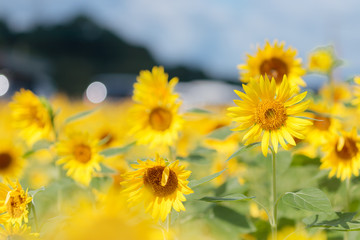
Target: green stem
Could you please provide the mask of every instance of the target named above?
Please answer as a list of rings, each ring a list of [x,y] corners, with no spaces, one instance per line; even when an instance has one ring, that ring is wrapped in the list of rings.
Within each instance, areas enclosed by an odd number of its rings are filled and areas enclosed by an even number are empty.
[[[270,147],[272,154],[272,187],[271,206],[272,216],[273,218],[271,227],[272,233],[272,238],[273,240],[277,240],[277,201],[276,197],[277,193],[276,172],[276,154],[274,150]]]
[[[171,146],[169,146],[169,158],[170,162],[174,162],[176,159],[176,151],[175,147]]]
[[[351,195],[350,188],[351,178],[347,178],[346,181],[346,206],[345,210],[349,212],[350,210],[351,198],[350,193]],[[350,232],[346,231],[344,233],[344,240],[348,240],[349,238],[349,233]]]
[[[39,232],[39,228],[38,223],[36,211],[35,207],[33,203],[31,203],[31,210],[33,213],[35,223],[36,231],[37,232]]]
[[[346,180],[346,202],[347,206],[346,207],[346,211],[350,211],[351,198],[350,194],[351,194],[350,190],[350,186],[351,180],[352,179],[348,178]]]

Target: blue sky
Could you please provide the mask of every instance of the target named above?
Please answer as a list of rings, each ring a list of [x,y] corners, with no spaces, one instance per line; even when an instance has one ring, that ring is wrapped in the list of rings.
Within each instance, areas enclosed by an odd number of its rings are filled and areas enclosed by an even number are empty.
[[[35,0],[0,0],[0,16],[5,19],[16,29],[20,31],[39,23],[44,24],[50,24],[62,21],[81,13],[86,13],[93,17],[98,23],[112,30],[129,42],[147,47],[158,61],[165,65],[171,65],[182,64],[199,67],[215,78],[223,76],[234,78],[238,76],[237,65],[245,61],[245,54],[254,52],[258,43],[263,46],[265,38],[271,40],[276,39],[285,41],[287,45],[297,48],[299,55],[305,62],[308,52],[319,45],[334,44],[338,55],[346,61],[346,65],[336,74],[340,78],[346,78],[360,72],[360,22],[358,18],[360,10],[360,2],[355,0],[342,1],[328,0],[307,0],[299,1],[277,0],[272,1],[218,0],[184,0],[178,1],[162,0]]]

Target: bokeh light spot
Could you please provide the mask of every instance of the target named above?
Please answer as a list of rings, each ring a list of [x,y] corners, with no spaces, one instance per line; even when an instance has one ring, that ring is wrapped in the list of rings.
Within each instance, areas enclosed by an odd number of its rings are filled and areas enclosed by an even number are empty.
[[[93,103],[100,103],[104,101],[107,95],[107,89],[105,85],[103,83],[99,82],[92,82],[87,88],[86,92],[86,96],[89,101]]]

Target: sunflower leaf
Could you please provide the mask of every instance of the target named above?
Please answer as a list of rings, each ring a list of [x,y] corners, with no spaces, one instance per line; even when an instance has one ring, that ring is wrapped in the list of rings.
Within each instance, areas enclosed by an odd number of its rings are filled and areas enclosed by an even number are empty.
[[[24,153],[23,158],[26,158],[33,154],[37,151],[43,149],[48,149],[53,143],[49,141],[45,140],[40,140],[36,142],[35,142],[32,147],[32,149]]]
[[[106,157],[111,157],[117,155],[122,154],[126,152],[132,147],[135,145],[135,142],[133,142],[129,144],[124,146],[125,147],[115,147],[106,149],[100,152],[100,154]]]
[[[248,150],[249,149],[250,149],[261,144],[261,142],[257,142],[244,146],[243,146],[237,151],[230,156],[226,161],[228,161],[233,158],[238,156],[242,153]]]
[[[98,110],[98,108],[95,108],[93,109],[81,112],[72,116],[71,116],[64,121],[64,123],[65,125],[80,119],[88,116]]]
[[[216,225],[220,225],[222,229],[227,229],[232,230],[232,227],[236,228],[236,230],[241,232],[243,232],[241,233],[254,231],[255,229],[254,225],[249,220],[246,216],[228,207],[220,205],[214,205],[212,209],[212,213],[214,217],[214,218],[210,220],[218,220]]]
[[[308,228],[325,228],[330,230],[341,231],[359,231],[360,229],[360,221],[358,220],[353,220],[353,219],[356,214],[356,212],[331,212],[330,214],[328,213],[322,213],[311,216],[304,219],[303,218],[303,222],[307,225]]]
[[[118,172],[114,169],[110,167],[105,165],[106,164],[100,163],[101,168],[100,173],[107,174],[114,174]]]
[[[242,194],[236,193],[235,194],[231,194],[221,197],[209,197],[207,196],[200,199],[198,200],[209,202],[220,202],[237,201],[245,201],[250,200],[256,197],[248,197]]]
[[[210,133],[207,137],[213,139],[223,140],[227,138],[227,137],[233,133],[233,131],[231,131],[229,126],[226,126],[219,128]]]
[[[224,169],[221,171],[216,173],[202,178],[198,180],[191,180],[188,185],[190,188],[194,188],[198,186],[208,182],[214,179],[222,174],[226,169]]]
[[[315,188],[306,188],[297,192],[286,192],[282,198],[282,201],[286,204],[295,208],[300,209],[316,212],[332,212],[332,207],[330,201],[327,197],[325,193],[319,189]]]

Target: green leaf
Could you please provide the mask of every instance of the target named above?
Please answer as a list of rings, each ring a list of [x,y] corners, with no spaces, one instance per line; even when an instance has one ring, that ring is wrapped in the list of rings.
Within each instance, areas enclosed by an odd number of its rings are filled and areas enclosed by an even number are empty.
[[[216,173],[202,178],[198,180],[191,180],[188,185],[190,188],[194,188],[198,186],[208,182],[214,179],[222,174],[226,169],[224,169],[221,171]]]
[[[219,202],[236,201],[243,201],[250,200],[256,197],[248,197],[242,194],[237,193],[235,194],[231,194],[221,197],[209,197],[207,196],[200,199],[198,200],[209,202]]]
[[[35,206],[34,198],[36,194],[42,191],[45,191],[45,187],[43,187],[45,186],[41,187],[35,190],[29,191],[28,193],[32,198],[32,199],[31,203]]]
[[[26,152],[23,156],[25,158],[26,158],[33,154],[37,151],[43,149],[48,149],[53,143],[49,141],[45,140],[40,140],[36,142],[35,142],[32,147],[32,149]]]
[[[135,142],[134,142],[122,147],[115,147],[106,149],[100,152],[100,154],[106,157],[111,157],[117,155],[122,154],[126,152],[130,149],[135,145]]]
[[[81,112],[72,116],[71,116],[65,120],[64,124],[68,124],[75,121],[88,116],[96,111],[97,111],[98,108],[95,108],[93,109]]]
[[[282,197],[282,201],[286,204],[295,208],[302,209],[315,212],[332,212],[332,207],[330,201],[327,197],[326,194],[319,189],[315,188],[307,188],[296,192],[288,192]]]
[[[325,228],[330,230],[341,231],[359,231],[360,229],[360,221],[358,220],[353,220],[353,219],[356,214],[356,212],[330,212],[332,213],[328,214],[323,213],[311,216],[304,219],[303,220],[304,223],[310,228]]]
[[[245,216],[238,212],[230,208],[223,206],[219,205],[215,205],[213,208],[213,212],[215,217],[223,221],[240,229],[248,230],[253,228],[253,226]]]
[[[242,153],[252,148],[253,147],[257,146],[261,144],[260,142],[255,142],[257,143],[252,143],[248,145],[244,146],[243,146],[237,151],[230,156],[226,161],[228,161],[233,158],[238,156]]]
[[[192,113],[205,114],[209,114],[213,113],[211,112],[210,111],[198,108],[192,108],[186,111],[188,113]]]
[[[233,131],[231,131],[229,126],[226,126],[219,128],[210,133],[207,137],[213,139],[223,140],[227,138],[227,137],[233,133]]]
[[[109,174],[114,174],[118,172],[114,169],[105,165],[106,164],[100,163],[101,168],[100,173]]]
[[[217,152],[213,149],[206,148],[202,147],[197,147],[195,150],[186,157],[177,157],[178,159],[201,164],[201,163],[206,164],[208,164],[212,157],[210,156],[215,153]]]

